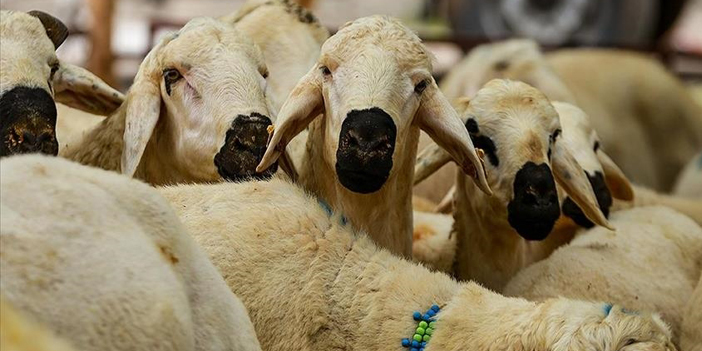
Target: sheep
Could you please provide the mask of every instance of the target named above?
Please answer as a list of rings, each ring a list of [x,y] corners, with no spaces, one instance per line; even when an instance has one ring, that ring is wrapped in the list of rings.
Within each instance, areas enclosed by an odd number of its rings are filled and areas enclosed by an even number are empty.
[[[478,192],[473,185],[458,172],[456,178],[456,196],[454,200],[454,230],[457,237],[457,248],[453,273],[460,279],[472,279],[498,292],[520,269],[546,257],[559,246],[569,241],[575,233],[549,235],[561,213],[559,198],[554,177],[563,191],[581,210],[586,218],[598,225],[609,226],[587,176],[564,142],[560,141],[561,128],[558,114],[546,97],[538,90],[524,83],[507,80],[495,79],[487,83],[473,99],[458,106],[476,146],[485,151],[487,158],[488,183],[495,193],[491,198]],[[417,160],[415,181],[422,181],[433,170],[448,162],[449,158],[437,145],[422,151]]]
[[[612,211],[618,211],[637,207],[652,206],[660,205],[671,208],[689,217],[702,226],[702,199],[694,199],[659,193],[645,187],[633,185],[634,196],[633,201],[615,201],[612,207]]]
[[[679,175],[673,190],[673,195],[680,197],[702,199],[702,152],[700,152],[688,162],[687,166],[681,171]]]
[[[702,351],[702,275],[694,291],[692,298],[690,298],[685,309],[685,315],[682,322],[681,343],[680,343],[683,351]]]
[[[319,56],[322,44],[329,36],[329,32],[319,22],[313,14],[296,3],[288,0],[251,0],[245,4],[235,13],[220,19],[233,24],[255,42],[263,53],[269,72],[268,82],[270,89],[272,102],[276,112],[280,111],[283,103],[298,82],[315,64]],[[306,130],[292,140],[288,148],[294,165],[289,167],[297,169],[301,167],[307,140]]]
[[[402,339],[411,337],[417,327],[412,311],[424,311],[434,304],[441,308],[436,317],[435,329],[425,350],[582,350],[597,349],[611,351],[633,344],[626,349],[674,350],[666,327],[659,317],[648,313],[628,314],[619,306],[610,309],[603,303],[573,301],[557,298],[538,304],[519,299],[507,299],[472,282],[460,283],[441,273],[435,273],[377,247],[369,237],[352,229],[339,213],[333,213],[328,206],[299,187],[279,179],[262,182],[178,185],[161,189],[162,194],[169,200],[192,236],[209,255],[235,293],[247,306],[264,350],[401,350]]]
[[[417,36],[395,19],[385,16],[370,16],[348,23],[324,43],[318,63],[300,80],[282,107],[266,152],[257,170],[262,171],[275,161],[290,140],[307,127],[309,135],[299,177],[303,187],[328,202],[332,208],[343,213],[354,226],[367,232],[376,243],[394,253],[411,257],[412,225],[411,187],[419,130],[424,130],[449,152],[465,172],[473,177],[481,190],[489,192],[482,163],[456,113],[439,91],[431,75],[430,55]]]
[[[637,53],[606,49],[584,49],[580,50],[560,50],[546,55],[548,63],[563,80],[576,99],[579,106],[590,115],[592,122],[602,139],[603,146],[609,151],[612,158],[635,183],[657,191],[670,191],[676,176],[690,159],[702,149],[702,108],[692,97],[686,87],[661,64],[653,59]],[[598,67],[591,70],[582,67]]]
[[[632,200],[634,188],[626,177],[601,148],[598,135],[589,123],[588,117],[583,111],[569,103],[553,102],[552,105],[558,114],[562,129],[560,142],[572,155],[585,172],[593,190],[599,207],[604,215],[608,216],[614,199]],[[451,273],[451,263],[455,260],[456,235],[451,233],[453,218],[444,214],[436,214],[429,216],[415,211],[415,240],[413,244],[413,257],[429,267],[438,268],[445,273]],[[556,222],[549,236],[560,238],[572,238],[582,227],[590,228],[594,225],[576,204],[557,186],[562,211],[561,216]],[[452,202],[455,192],[455,186],[450,193],[451,198],[449,204],[439,204],[438,208],[446,207],[450,211],[454,210]]]
[[[698,281],[702,267],[702,228],[689,218],[667,207],[654,206],[614,212],[610,219],[617,229],[616,233],[603,228],[594,228],[580,234],[568,244],[556,250],[546,259],[536,263],[518,273],[505,287],[504,293],[509,296],[517,296],[540,302],[555,296],[591,300],[604,300],[634,308],[660,312],[664,320],[671,325],[675,341],[680,337],[680,327],[686,303]]]
[[[165,199],[152,187],[119,174],[85,166],[60,158],[30,155],[10,157],[0,161],[0,262],[2,269],[0,292],[18,310],[49,328],[80,350],[261,350],[244,306],[232,293],[207,257],[190,237]]]
[[[552,100],[574,103],[574,98],[565,85],[547,64],[535,41],[526,39],[512,39],[497,43],[480,45],[471,50],[465,58],[447,73],[446,77],[440,82],[440,88],[448,99],[454,100],[473,97],[484,84],[493,79],[500,78],[506,78],[523,81],[535,87],[543,92]],[[454,184],[456,168],[452,163],[444,166],[438,170],[427,180],[415,186],[414,194],[439,203],[452,197],[447,193]],[[422,150],[433,142],[423,132],[420,136],[419,149]]]
[[[68,35],[68,30],[62,22],[50,15],[40,11],[32,11],[27,13],[1,10],[0,15],[0,38],[3,48],[0,52],[0,116],[0,139],[0,157],[16,154],[37,152],[56,155],[59,149],[56,131],[57,115],[55,101],[92,113],[107,114],[115,110],[121,103],[124,97],[93,74],[79,67],[58,60],[55,50],[61,45]]]
[[[272,123],[270,102],[266,97],[266,84],[267,68],[260,50],[249,38],[229,24],[210,18],[195,18],[178,31],[167,36],[145,57],[123,105],[112,115],[86,134],[82,140],[62,150],[61,155],[72,160],[135,177],[154,185],[227,180],[237,181],[250,178],[270,178],[277,168],[277,165],[262,173],[255,173],[255,167],[263,154],[268,136],[267,127]]]
[[[43,326],[27,318],[18,311],[0,295],[0,349],[7,351],[75,351],[66,341],[59,338]]]

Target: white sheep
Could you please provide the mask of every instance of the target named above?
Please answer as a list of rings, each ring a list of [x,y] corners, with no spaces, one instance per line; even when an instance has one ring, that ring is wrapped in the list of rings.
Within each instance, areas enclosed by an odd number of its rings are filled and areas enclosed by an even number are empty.
[[[588,116],[580,109],[568,103],[554,102],[552,104],[558,114],[562,129],[561,137],[559,141],[572,155],[585,172],[597,199],[597,203],[605,216],[609,214],[614,199],[632,199],[634,189],[628,180],[602,149],[597,134],[589,123]],[[450,273],[455,256],[456,242],[456,233],[451,231],[453,220],[449,215],[442,214],[426,215],[415,211],[415,240],[413,244],[413,256],[416,260],[434,268],[440,267],[442,271]],[[564,243],[571,238],[583,227],[591,228],[593,224],[576,204],[557,185],[559,200],[562,206],[562,215],[556,222],[549,236],[561,237]],[[439,204],[438,208],[446,207],[449,212],[453,211],[453,197],[456,191],[453,187],[448,204]],[[556,249],[552,246],[549,250]]]
[[[680,327],[686,304],[699,280],[702,267],[702,228],[687,217],[669,208],[660,206],[635,208],[630,210],[614,212],[610,218],[617,231],[613,232],[603,228],[594,228],[580,234],[568,244],[556,250],[546,259],[536,263],[518,273],[503,290],[506,295],[523,297],[532,300],[539,301],[558,296],[589,300],[603,300],[637,309],[656,311],[671,325],[676,340],[680,335]]]
[[[470,51],[463,60],[450,70],[441,81],[439,86],[448,99],[453,100],[473,97],[484,84],[493,79],[504,78],[522,81],[540,90],[553,101],[561,101],[574,103],[575,99],[563,82],[548,65],[535,41],[526,39],[513,39],[495,43],[479,45]],[[451,163],[442,167],[425,181],[415,186],[414,194],[427,198],[439,204],[443,199],[451,198],[448,194],[449,190],[455,183],[455,165]],[[433,142],[423,132],[420,136],[419,149],[422,150]]]
[[[685,309],[685,314],[683,318],[680,344],[683,351],[702,351],[702,275],[692,296],[689,300]]]
[[[558,235],[549,235],[561,213],[559,199],[568,195],[584,214],[585,218],[599,225],[608,226],[605,216],[600,208],[589,179],[564,142],[560,141],[561,127],[558,114],[543,93],[525,83],[496,79],[485,85],[472,100],[463,102],[459,109],[476,147],[485,151],[489,185],[495,194],[490,197],[479,192],[472,182],[458,173],[456,179],[457,188],[454,206],[455,231],[457,236],[457,246],[454,273],[459,279],[471,279],[498,291],[521,269],[548,256],[552,251],[572,238],[575,231]],[[437,145],[422,151],[417,161],[416,181],[421,181],[450,159]],[[559,195],[556,189],[556,180],[562,191]]]
[[[648,313],[627,314],[619,306],[609,309],[607,304],[554,299],[541,304],[505,298],[474,283],[458,283],[444,274],[432,272],[377,247],[366,235],[357,233],[337,214],[295,185],[275,179],[267,182],[228,183],[184,185],[162,189],[189,231],[219,269],[231,288],[246,304],[264,350],[401,350],[402,338],[412,338],[418,324],[413,318],[413,311],[425,311],[435,304],[441,307],[425,350],[538,350],[569,351],[594,349],[614,351],[631,344],[630,349],[673,350],[666,325],[656,316]]]
[[[266,96],[266,82],[267,68],[260,50],[249,38],[229,24],[210,18],[198,18],[191,21],[177,32],[167,36],[149,53],[141,65],[125,101],[118,111],[88,133],[81,142],[66,147],[60,154],[65,157],[89,165],[115,171],[144,180],[152,184],[166,184],[246,179],[250,177],[270,177],[275,167],[263,173],[255,173],[255,168],[263,154],[268,137],[267,128],[271,123],[271,105]]]
[[[670,191],[677,175],[692,157],[702,149],[702,108],[693,98],[683,83],[656,60],[639,53],[605,49],[558,50],[545,56],[547,60],[575,97],[578,105],[589,115],[602,140],[603,147],[608,150],[613,159],[633,182],[658,191]],[[596,69],[583,69],[583,67],[596,67]]]
[[[59,158],[33,155],[7,158],[0,161],[0,264],[2,268],[0,292],[17,309],[69,341],[79,350],[261,350],[244,306],[231,292],[213,265],[184,229],[167,201],[150,186],[115,173],[84,166]]]
[[[3,48],[0,52],[0,116],[0,157],[18,153],[37,152],[56,155],[59,150],[56,130],[57,116],[55,101],[78,109],[97,114],[109,114],[117,108],[123,100],[123,95],[86,70],[58,60],[55,50],[61,45],[68,35],[67,29],[61,21],[43,12],[33,11],[27,13],[1,10],[0,15],[0,38]]]
[[[384,16],[371,16],[348,23],[324,43],[318,62],[297,85],[281,109],[270,143],[258,170],[262,171],[275,161],[287,144],[303,129],[309,128],[309,135],[300,173],[300,182],[305,188],[326,201],[336,210],[342,212],[354,226],[367,232],[380,246],[407,257],[411,256],[412,226],[411,192],[414,162],[420,128],[431,135],[458,163],[465,172],[473,176],[481,190],[489,192],[481,162],[455,111],[439,91],[431,75],[430,55],[418,37],[397,20]]]

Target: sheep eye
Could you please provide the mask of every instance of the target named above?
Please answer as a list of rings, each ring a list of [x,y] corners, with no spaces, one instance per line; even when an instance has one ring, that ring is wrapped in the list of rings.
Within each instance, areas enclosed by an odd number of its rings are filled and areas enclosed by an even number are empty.
[[[599,150],[600,146],[599,140],[598,142],[597,140],[594,144],[594,148],[593,148],[596,153]]]
[[[171,85],[179,80],[182,76],[178,70],[174,69],[166,69],[163,73],[166,90],[167,94],[170,95],[171,93]]]
[[[331,72],[327,66],[321,66],[320,69],[322,71],[323,75],[327,76],[331,75]]]
[[[417,94],[420,94],[425,90],[428,85],[428,81],[426,79],[421,81],[415,86],[415,89],[414,89]]]

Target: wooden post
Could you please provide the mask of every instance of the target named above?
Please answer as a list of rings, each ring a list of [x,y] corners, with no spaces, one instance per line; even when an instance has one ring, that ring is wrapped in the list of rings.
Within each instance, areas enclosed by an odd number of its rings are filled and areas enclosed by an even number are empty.
[[[116,80],[112,71],[114,59],[111,48],[112,28],[115,3],[116,0],[86,0],[90,10],[93,20],[92,27],[89,32],[88,36],[91,48],[90,52],[86,65],[88,69],[112,86],[116,87]]]

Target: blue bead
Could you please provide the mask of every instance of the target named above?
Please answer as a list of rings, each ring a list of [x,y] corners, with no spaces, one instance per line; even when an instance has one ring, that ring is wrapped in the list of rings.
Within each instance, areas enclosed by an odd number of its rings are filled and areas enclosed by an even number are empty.
[[[411,348],[410,351],[419,351],[419,349],[417,348]]]
[[[420,346],[419,351],[424,351],[424,349],[425,348],[421,347]]]
[[[429,320],[432,316],[428,315],[430,314],[425,314],[423,317],[424,320],[428,322]]]
[[[432,306],[431,309],[436,312],[439,312],[440,308],[439,306],[435,304],[435,305]]]
[[[430,317],[434,317],[436,314],[437,313],[433,310],[429,310],[427,313]]]
[[[406,338],[404,339],[402,339],[402,346],[405,347],[409,347],[410,345],[410,340]]]
[[[426,347],[427,342],[423,341],[421,344],[422,349],[423,348]]]
[[[414,312],[413,315],[414,320],[418,321],[421,320],[422,316],[420,312]]]
[[[414,340],[413,340],[411,344],[411,345],[413,348],[417,348],[420,347],[420,343],[418,341]]]

